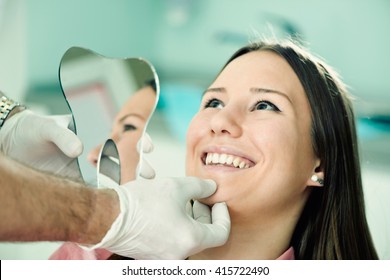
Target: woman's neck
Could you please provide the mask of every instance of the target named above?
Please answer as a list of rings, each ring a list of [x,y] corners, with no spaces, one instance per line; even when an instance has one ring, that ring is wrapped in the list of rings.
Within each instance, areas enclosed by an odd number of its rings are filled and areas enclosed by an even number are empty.
[[[207,249],[190,257],[189,259],[205,259],[209,260],[236,259],[276,259],[286,251],[289,247],[290,241],[299,215],[295,215],[291,216],[291,211],[290,214],[283,217],[267,217],[267,219],[256,219],[256,224],[253,219],[249,220],[247,218],[237,217],[231,214],[232,226],[228,241],[223,246]]]

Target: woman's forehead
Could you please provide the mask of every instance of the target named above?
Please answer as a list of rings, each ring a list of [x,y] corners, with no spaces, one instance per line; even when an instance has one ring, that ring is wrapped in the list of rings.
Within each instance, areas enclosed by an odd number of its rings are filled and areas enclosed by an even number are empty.
[[[292,68],[284,58],[272,51],[264,50],[259,51],[253,51],[236,58],[226,66],[210,87],[212,88],[225,87],[231,87],[252,88],[256,87],[261,88],[268,88],[277,91],[284,92],[288,94],[298,92],[299,94],[304,93],[304,89],[298,77]]]

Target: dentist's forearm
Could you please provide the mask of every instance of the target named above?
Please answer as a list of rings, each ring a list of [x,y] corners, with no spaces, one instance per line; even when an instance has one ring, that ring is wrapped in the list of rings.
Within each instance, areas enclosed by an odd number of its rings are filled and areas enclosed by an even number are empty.
[[[31,169],[0,154],[0,241],[71,241],[86,244],[94,244],[99,242],[104,236],[119,213],[118,199],[115,192],[110,190],[98,190],[87,187],[81,183],[58,177]]]

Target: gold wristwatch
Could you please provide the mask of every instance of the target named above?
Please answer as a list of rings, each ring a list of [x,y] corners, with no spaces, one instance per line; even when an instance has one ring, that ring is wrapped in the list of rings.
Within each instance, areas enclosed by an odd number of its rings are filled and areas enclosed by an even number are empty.
[[[0,91],[0,130],[3,125],[6,119],[15,112],[15,113],[21,111],[25,109],[25,106],[23,106],[19,103],[12,100],[7,97]]]

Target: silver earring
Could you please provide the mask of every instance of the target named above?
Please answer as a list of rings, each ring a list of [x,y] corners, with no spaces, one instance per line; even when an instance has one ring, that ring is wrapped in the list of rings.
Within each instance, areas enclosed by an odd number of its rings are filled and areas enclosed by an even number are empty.
[[[324,180],[320,178],[316,175],[312,175],[311,180],[315,182],[317,182],[322,186],[324,184]]]

